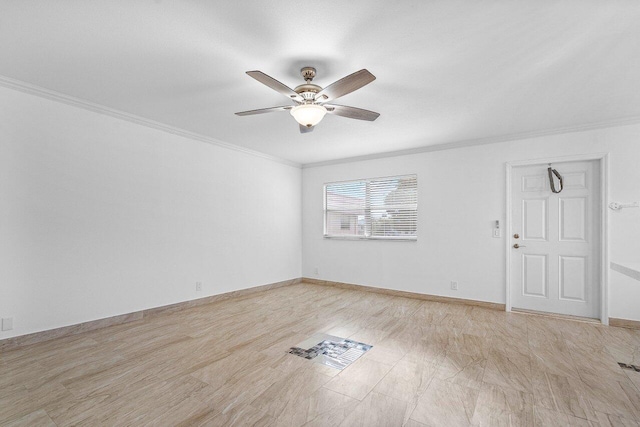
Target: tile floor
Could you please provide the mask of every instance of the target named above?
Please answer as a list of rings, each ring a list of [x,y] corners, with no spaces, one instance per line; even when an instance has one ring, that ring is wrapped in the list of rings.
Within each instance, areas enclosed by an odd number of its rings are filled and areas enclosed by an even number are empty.
[[[305,284],[300,284],[129,323],[0,353],[0,426],[136,425],[287,426],[528,426],[638,426],[640,421],[640,372],[621,369],[618,362],[640,366],[640,331],[524,314],[511,314],[474,307],[432,302]],[[372,349],[342,372],[287,353],[290,347],[316,333],[326,333],[374,345]]]

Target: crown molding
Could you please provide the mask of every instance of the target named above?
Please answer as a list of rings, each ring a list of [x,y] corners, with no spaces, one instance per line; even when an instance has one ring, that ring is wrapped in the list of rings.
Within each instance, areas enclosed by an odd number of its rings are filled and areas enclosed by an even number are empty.
[[[15,79],[0,75],[0,86],[98,113],[186,138],[269,160],[290,166],[303,169],[316,167],[416,154],[519,140],[599,129],[631,125],[640,123],[640,116],[634,116],[571,126],[482,138],[465,140],[406,149],[303,164],[264,153],[219,140],[215,138],[192,132],[139,116],[41,87]]]
[[[51,90],[25,82],[0,75],[0,86],[25,93],[38,96],[47,99],[90,111],[110,116],[115,118],[151,128],[189,139],[214,145],[220,147],[265,159],[297,168],[301,168],[301,164],[296,162],[281,158],[226,142],[149,119],[99,104]]]
[[[438,151],[512,141],[516,141],[545,136],[559,135],[569,133],[639,124],[640,122],[640,116],[627,117],[586,124],[512,134],[490,137],[458,141],[447,143],[425,146],[408,149],[337,159],[303,164],[302,169],[362,161],[393,157]]]

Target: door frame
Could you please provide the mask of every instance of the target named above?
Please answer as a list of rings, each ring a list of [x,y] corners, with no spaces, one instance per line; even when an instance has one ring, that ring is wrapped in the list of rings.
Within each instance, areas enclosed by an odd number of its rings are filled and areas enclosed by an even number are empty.
[[[608,211],[607,207],[609,175],[609,153],[595,153],[590,154],[566,156],[506,162],[506,227],[507,233],[505,241],[506,255],[506,311],[511,313],[511,254],[512,216],[512,204],[511,190],[512,168],[537,165],[545,165],[551,163],[587,161],[599,160],[600,168],[600,261],[601,265],[600,272],[600,322],[605,325],[609,325],[609,270]]]

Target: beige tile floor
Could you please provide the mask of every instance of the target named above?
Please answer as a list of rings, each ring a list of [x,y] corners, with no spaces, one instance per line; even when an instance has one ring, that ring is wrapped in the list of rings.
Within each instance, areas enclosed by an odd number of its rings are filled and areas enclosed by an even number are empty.
[[[640,373],[622,370],[616,362],[640,364],[640,331],[524,314],[511,314],[474,307],[432,302],[305,284],[301,284],[128,323],[0,353],[0,426],[136,425],[287,426],[523,426],[638,426],[640,421]],[[287,349],[318,331],[375,345],[373,349],[345,370],[338,371],[286,353]]]

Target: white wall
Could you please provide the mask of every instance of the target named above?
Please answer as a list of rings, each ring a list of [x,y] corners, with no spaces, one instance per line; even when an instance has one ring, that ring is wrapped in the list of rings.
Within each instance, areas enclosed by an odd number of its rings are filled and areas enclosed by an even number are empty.
[[[5,88],[0,88],[0,317],[14,317],[14,331],[0,333],[0,339],[294,278],[301,276],[301,169],[244,153],[193,140]],[[203,282],[203,292],[195,292],[195,281]]]
[[[492,227],[496,218],[505,221],[505,163],[511,161],[590,153],[610,152],[610,201],[640,201],[640,125],[626,126],[534,138],[525,140],[308,168],[303,170],[303,276],[415,292],[502,303],[505,303],[505,231],[501,239],[492,238]],[[419,199],[418,242],[362,241],[323,239],[323,183],[333,181],[406,174],[418,173]],[[640,259],[640,208],[610,213],[610,260],[623,262]],[[640,281],[620,280],[620,275],[612,274],[610,282],[610,317],[640,320]],[[459,291],[451,291],[451,280],[459,281]]]

